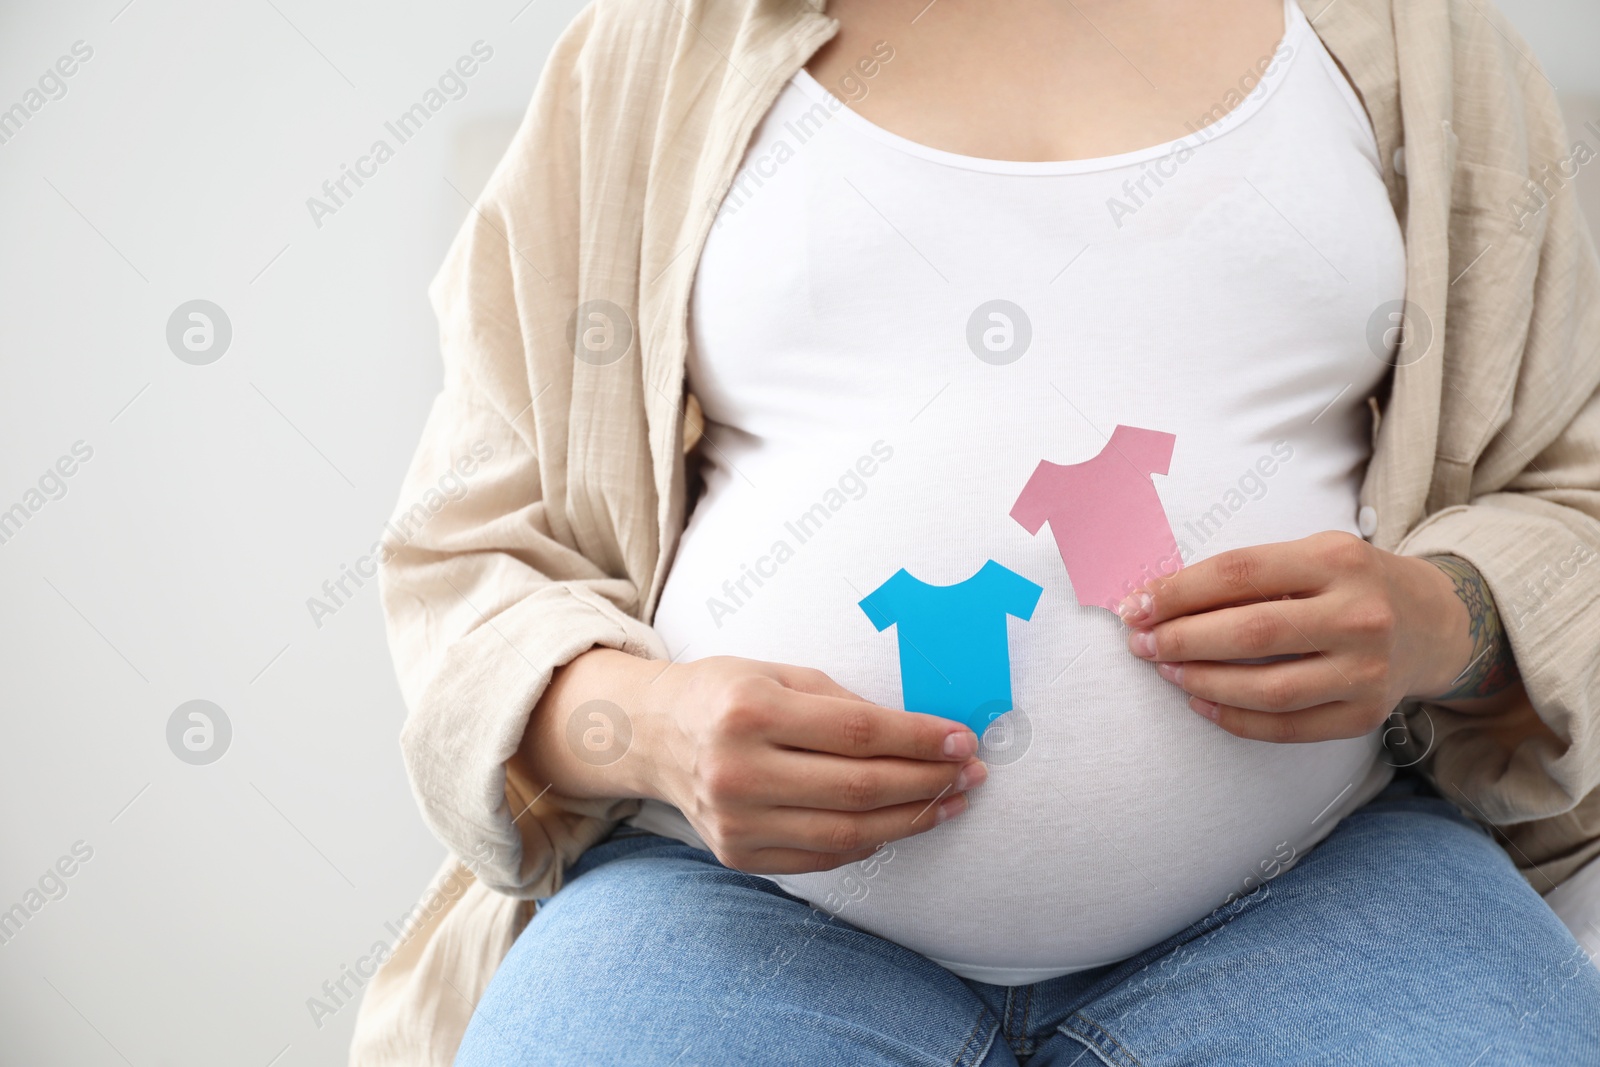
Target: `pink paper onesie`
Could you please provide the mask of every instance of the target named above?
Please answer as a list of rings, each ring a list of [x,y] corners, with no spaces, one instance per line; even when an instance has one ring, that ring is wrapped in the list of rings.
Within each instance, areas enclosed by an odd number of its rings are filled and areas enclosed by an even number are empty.
[[[1050,525],[1080,606],[1101,606],[1112,612],[1127,594],[1155,577],[1172,574],[1182,565],[1175,539],[1151,476],[1167,473],[1175,442],[1174,434],[1118,424],[1098,456],[1070,466],[1040,461],[1009,514],[1031,534],[1036,535],[1046,521]]]

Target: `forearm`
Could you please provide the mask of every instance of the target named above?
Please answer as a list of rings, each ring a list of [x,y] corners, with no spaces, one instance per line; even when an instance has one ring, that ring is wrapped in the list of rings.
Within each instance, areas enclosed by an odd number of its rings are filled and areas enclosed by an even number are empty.
[[[1455,556],[1437,555],[1422,558],[1435,569],[1434,594],[1443,606],[1434,614],[1438,624],[1432,635],[1440,650],[1456,649],[1455,657],[1442,651],[1435,661],[1446,670],[1455,670],[1447,682],[1436,682],[1419,696],[1454,710],[1487,714],[1506,709],[1523,699],[1524,692],[1517,666],[1501,616],[1487,582],[1472,565]],[[1464,652],[1465,664],[1456,670]]]
[[[649,764],[638,734],[648,688],[667,665],[612,649],[597,647],[584,652],[556,671],[530,716],[518,754],[525,770],[540,786],[574,799],[653,796]]]

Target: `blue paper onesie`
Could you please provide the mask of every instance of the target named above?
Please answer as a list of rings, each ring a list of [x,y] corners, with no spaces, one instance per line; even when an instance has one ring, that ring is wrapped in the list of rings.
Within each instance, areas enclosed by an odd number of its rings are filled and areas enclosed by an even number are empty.
[[[993,719],[1013,708],[1007,627],[1007,616],[1030,620],[1043,588],[990,559],[970,578],[949,586],[933,586],[918,580],[903,568],[858,603],[879,632],[897,625],[904,706],[909,711],[931,714],[962,722],[980,735]]]

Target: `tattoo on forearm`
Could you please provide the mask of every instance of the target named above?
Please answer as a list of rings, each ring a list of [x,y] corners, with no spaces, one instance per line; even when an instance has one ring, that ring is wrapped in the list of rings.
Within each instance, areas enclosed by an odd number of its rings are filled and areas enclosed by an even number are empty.
[[[1431,556],[1425,558],[1445,572],[1452,580],[1457,595],[1467,609],[1473,657],[1448,690],[1435,699],[1442,700],[1487,697],[1503,690],[1519,680],[1519,672],[1500,616],[1491,592],[1483,578],[1475,568],[1465,561],[1453,556]]]

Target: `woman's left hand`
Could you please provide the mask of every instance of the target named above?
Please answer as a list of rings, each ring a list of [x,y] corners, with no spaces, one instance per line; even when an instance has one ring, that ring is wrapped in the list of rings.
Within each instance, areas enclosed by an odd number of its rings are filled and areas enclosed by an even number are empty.
[[[1299,540],[1224,552],[1152,582],[1126,599],[1118,612],[1131,629],[1127,643],[1135,655],[1155,662],[1161,675],[1190,694],[1190,707],[1243,738],[1283,743],[1357,737],[1378,729],[1402,698],[1445,695],[1473,658],[1473,624],[1450,575],[1428,560],[1385,552],[1348,533],[1324,532]],[[1223,662],[1281,656],[1298,657],[1269,663]]]

